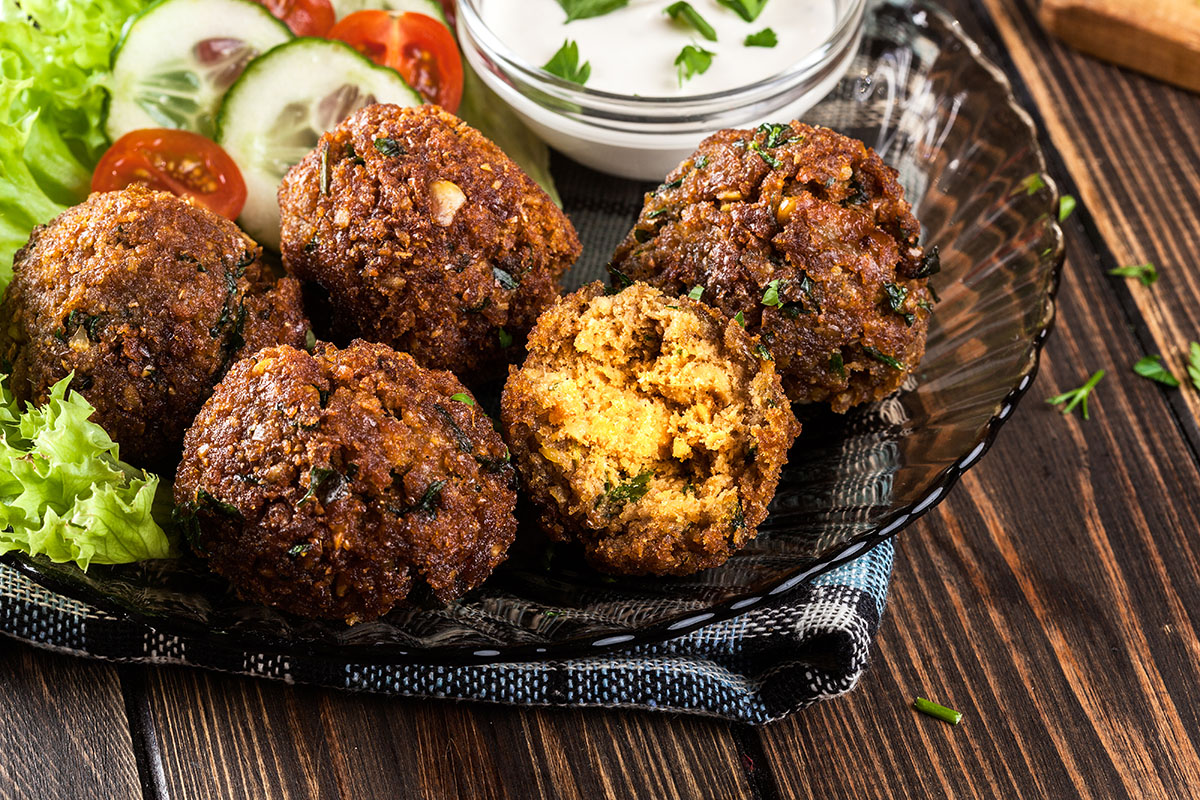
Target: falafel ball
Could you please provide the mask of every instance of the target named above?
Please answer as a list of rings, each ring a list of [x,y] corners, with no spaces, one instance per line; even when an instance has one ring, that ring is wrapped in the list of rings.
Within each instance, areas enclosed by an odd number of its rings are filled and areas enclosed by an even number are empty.
[[[263,346],[284,343],[303,345],[308,326],[296,280],[277,280],[260,258],[261,248],[227,219],[170,194],[132,187],[94,195],[34,231],[29,242],[14,258],[14,276],[0,305],[0,359],[11,372],[13,390],[21,400],[43,403],[53,385],[74,370],[72,386],[97,409],[93,417],[120,446],[123,459],[166,472],[174,468],[186,428],[232,361]]]
[[[672,298],[642,283],[609,297],[596,282],[562,299],[542,315],[530,336],[528,358],[521,368],[512,367],[502,397],[502,421],[527,493],[539,508],[541,524],[553,540],[579,539],[591,564],[604,571],[623,574],[685,575],[720,564],[752,538],[765,516],[789,448],[799,430],[768,353],[736,322],[694,300]]]
[[[316,148],[287,174],[279,190],[284,265],[292,275],[320,285],[329,294],[334,338],[357,336],[411,353],[422,366],[451,370],[470,382],[500,377],[539,314],[559,294],[558,279],[580,254],[579,240],[567,217],[517,165],[479,132],[435,105],[410,108],[382,104],[365,107],[322,136]],[[501,344],[511,336],[518,347]]]
[[[341,619],[353,623],[378,617],[406,598],[417,580],[427,585],[437,599],[447,603],[480,584],[503,559],[515,533],[515,474],[508,462],[508,451],[490,421],[452,373],[422,369],[411,357],[379,344],[356,341],[344,350],[320,343],[312,354],[287,346],[266,349],[232,366],[188,431],[175,487],[175,501],[193,549],[231,583],[240,596],[308,617]]]
[[[919,228],[894,171],[861,142],[828,129],[794,123],[765,125],[753,130],[725,130],[711,136],[647,198],[635,226],[615,252],[609,268],[615,281],[645,281],[673,295],[703,287],[703,299],[731,317],[742,311],[749,331],[759,334],[774,357],[789,398],[796,402],[828,402],[837,413],[895,392],[922,358],[932,305],[926,279],[938,268],[936,247],[926,252],[918,244]]]

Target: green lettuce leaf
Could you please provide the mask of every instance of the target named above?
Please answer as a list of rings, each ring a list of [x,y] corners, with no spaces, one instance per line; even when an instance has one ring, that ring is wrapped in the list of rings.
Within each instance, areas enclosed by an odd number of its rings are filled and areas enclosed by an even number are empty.
[[[106,94],[103,83],[108,70],[111,52],[128,17],[148,4],[145,0],[0,0],[0,289],[11,279],[12,256],[25,242],[34,226],[47,221],[87,196],[91,170],[108,143],[102,127]]]
[[[90,563],[113,564],[177,556],[177,544],[156,521],[153,511],[160,478],[120,461],[118,446],[100,426],[88,420],[95,409],[78,393],[68,393],[69,376],[53,386],[47,403],[40,407],[27,407],[23,414],[6,384],[7,377],[0,377],[0,553],[16,550],[31,555],[43,555],[56,562],[73,561],[86,570]]]

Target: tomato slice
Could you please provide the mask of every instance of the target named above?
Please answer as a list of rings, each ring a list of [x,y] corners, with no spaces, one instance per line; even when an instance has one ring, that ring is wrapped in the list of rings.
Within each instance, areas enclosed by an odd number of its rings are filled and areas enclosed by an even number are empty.
[[[236,219],[245,204],[247,190],[240,171],[230,156],[216,143],[190,131],[167,129],[143,129],[133,131],[119,138],[102,156],[92,176],[91,189],[97,192],[113,191],[136,184],[194,199],[213,212],[230,219]]]
[[[457,46],[449,30],[439,21],[426,15],[413,12],[395,14],[379,10],[365,10],[349,14],[337,23],[328,34],[329,38],[344,41],[376,63],[393,68],[428,102],[436,103],[452,113],[456,112],[462,96],[463,78],[462,66]]]
[[[267,8],[270,13],[285,23],[295,36],[305,36],[324,37],[335,24],[336,15],[330,0],[254,0],[259,4]]]

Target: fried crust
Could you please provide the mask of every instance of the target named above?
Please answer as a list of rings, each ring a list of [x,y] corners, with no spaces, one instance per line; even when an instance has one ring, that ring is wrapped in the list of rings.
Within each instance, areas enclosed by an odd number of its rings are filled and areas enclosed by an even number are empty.
[[[447,603],[480,584],[503,559],[515,533],[515,474],[508,462],[508,451],[489,420],[450,372],[423,369],[410,357],[382,345],[356,341],[344,350],[320,343],[312,354],[286,346],[266,349],[232,367],[188,431],[174,492],[194,549],[243,596],[307,617],[342,619],[349,623],[377,618],[405,599],[417,581],[426,584],[437,599]]]
[[[277,280],[260,258],[261,248],[229,221],[174,195],[133,187],[119,191],[95,194],[37,230],[14,258],[14,276],[0,304],[0,357],[11,371],[13,392],[22,400],[44,403],[52,385],[74,371],[72,386],[97,409],[93,417],[120,446],[124,460],[169,473],[177,461],[184,432],[231,362],[261,346],[285,343],[302,346],[308,326],[295,279]]]
[[[330,296],[335,337],[358,336],[411,353],[423,366],[451,370],[472,383],[503,375],[509,357],[517,358],[529,327],[559,293],[558,279],[580,254],[579,239],[565,214],[499,148],[461,120],[435,106],[408,108],[375,104],[359,111],[322,137],[315,150],[288,173],[279,190],[284,265],[292,275],[319,284]],[[501,328],[516,341],[512,348],[501,347]]]
[[[685,294],[697,285],[704,288],[703,298],[730,317],[742,311],[748,331],[759,334],[773,355],[789,398],[797,402],[828,402],[835,411],[882,398],[897,389],[921,360],[932,307],[926,277],[936,266],[936,252],[929,257],[918,244],[919,228],[894,171],[863,143],[824,128],[795,123],[746,130],[723,130],[705,140],[694,154],[673,171],[655,192],[647,194],[639,219],[615,252],[609,268],[615,282],[643,280],[670,294]]]

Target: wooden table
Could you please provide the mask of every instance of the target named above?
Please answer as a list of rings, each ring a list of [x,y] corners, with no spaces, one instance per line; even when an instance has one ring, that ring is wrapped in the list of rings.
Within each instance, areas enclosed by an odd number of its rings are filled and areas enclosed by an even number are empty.
[[[871,668],[856,692],[761,730],[693,718],[601,710],[537,710],[356,696],[177,668],[119,667],[56,656],[0,639],[0,798],[532,798],[1043,798],[1175,798],[1200,796],[1200,391],[1165,388],[1133,374],[1129,367],[1146,353],[1163,353],[1176,375],[1185,377],[1181,352],[1200,331],[1200,98],[1076,54],[1041,33],[1032,0],[955,0],[948,5],[1013,80],[1020,100],[1038,119],[1054,176],[1081,204],[1066,226],[1069,260],[1059,298],[1059,318],[1034,389],[991,451],[940,507],[900,535],[893,590]],[[1110,373],[1092,396],[1092,421],[1060,416],[1040,399],[1077,386],[1099,367]],[[913,713],[908,704],[919,693],[966,712],[958,728]],[[1104,274],[1109,268],[1150,261],[1162,275],[1151,288]]]

